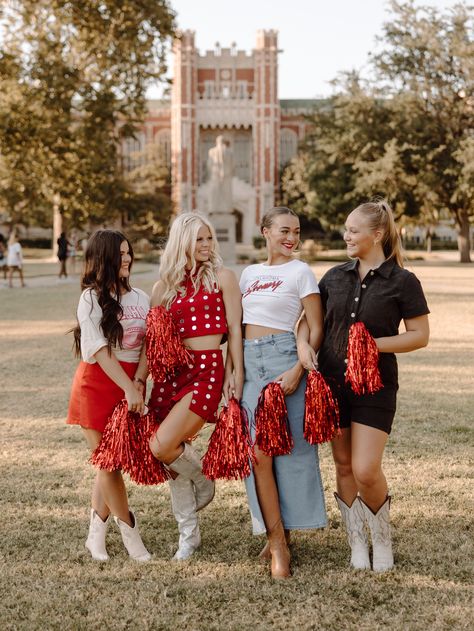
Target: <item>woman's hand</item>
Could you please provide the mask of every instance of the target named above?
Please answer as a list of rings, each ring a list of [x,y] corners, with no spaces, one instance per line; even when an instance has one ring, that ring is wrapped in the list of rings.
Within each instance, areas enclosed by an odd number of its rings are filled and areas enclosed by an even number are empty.
[[[308,342],[303,341],[299,341],[297,345],[298,355],[299,360],[302,365],[306,370],[310,370],[317,369],[317,358],[315,350],[311,346]]]
[[[274,379],[274,383],[275,382],[279,383],[282,389],[285,396],[291,395],[298,387],[301,380],[304,374],[304,370],[300,363],[296,363],[294,367],[286,371]]]
[[[144,412],[144,400],[142,395],[135,386],[132,382],[132,385],[124,391],[125,396],[128,406],[128,411],[138,413],[142,415]]]
[[[144,398],[145,392],[145,382],[144,384],[142,379],[134,378],[132,382],[134,387],[142,396],[142,398]]]
[[[243,384],[243,377],[236,376],[233,372],[225,375],[223,387],[223,395],[226,403],[226,405],[233,396],[239,402],[242,396]]]

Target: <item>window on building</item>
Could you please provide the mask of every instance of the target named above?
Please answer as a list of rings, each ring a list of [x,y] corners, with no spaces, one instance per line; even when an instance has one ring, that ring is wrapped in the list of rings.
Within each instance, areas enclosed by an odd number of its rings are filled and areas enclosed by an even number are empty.
[[[126,138],[122,143],[122,153],[123,167],[126,172],[129,172],[145,163],[146,158],[144,154],[145,150],[145,134],[142,132],[138,132],[134,138]]]
[[[171,165],[171,131],[168,129],[158,131],[155,135],[154,142],[158,146],[158,151],[159,159],[164,161],[166,164]]]
[[[247,99],[249,95],[248,94],[248,85],[247,81],[239,81],[237,85],[237,90],[238,98],[241,99]]]
[[[210,81],[208,80],[204,82],[204,98],[210,99],[214,97],[214,81]]]
[[[298,144],[298,138],[296,132],[292,130],[287,128],[282,128],[280,135],[280,168],[282,168],[289,163],[290,160],[297,154]]]
[[[221,85],[221,97],[224,99],[229,99],[231,95],[231,89],[229,84],[225,84]]]

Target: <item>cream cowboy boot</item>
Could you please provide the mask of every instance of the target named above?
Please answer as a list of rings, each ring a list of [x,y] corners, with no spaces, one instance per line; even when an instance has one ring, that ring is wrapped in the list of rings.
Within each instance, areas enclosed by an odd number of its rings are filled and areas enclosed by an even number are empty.
[[[88,535],[84,546],[89,550],[93,559],[99,561],[106,561],[110,559],[105,546],[105,540],[108,523],[108,517],[104,522],[95,510],[91,507],[90,516],[90,523]]]
[[[196,500],[196,512],[207,506],[212,501],[215,491],[215,485],[213,481],[207,479],[202,472],[201,460],[198,454],[188,443],[184,443],[184,449],[181,455],[174,461],[168,467],[175,472],[192,481]]]
[[[373,570],[376,572],[384,572],[392,569],[394,564],[392,547],[389,510],[390,508],[391,497],[387,495],[387,499],[379,509],[376,514],[360,499],[360,503],[365,515],[371,533],[373,553]]]
[[[133,527],[130,526],[117,517],[113,517],[120,530],[123,542],[131,558],[140,562],[146,562],[151,559],[151,555],[145,547],[139,534],[138,527],[134,513],[130,510],[130,515],[132,519]]]
[[[176,479],[170,479],[169,484],[171,495],[172,510],[178,525],[179,537],[179,545],[178,549],[173,557],[174,560],[185,560],[189,558],[200,545],[201,541],[197,512],[196,511],[196,502],[193,481],[179,474]]]
[[[333,493],[341,513],[342,520],[346,529],[347,537],[351,550],[351,566],[355,569],[370,569],[370,562],[367,535],[365,529],[365,519],[364,512],[357,496],[350,507],[339,497],[337,493]]]

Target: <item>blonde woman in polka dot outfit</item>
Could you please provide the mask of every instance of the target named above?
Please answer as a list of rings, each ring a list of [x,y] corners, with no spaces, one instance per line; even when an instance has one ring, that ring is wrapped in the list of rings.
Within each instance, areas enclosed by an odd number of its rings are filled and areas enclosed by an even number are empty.
[[[200,535],[197,512],[208,504],[214,497],[214,483],[206,479],[202,472],[199,455],[187,441],[201,429],[205,422],[216,422],[217,410],[223,392],[226,399],[234,396],[240,400],[243,386],[243,359],[241,325],[241,299],[239,285],[233,272],[223,267],[213,227],[206,218],[196,213],[183,213],[176,218],[171,227],[168,241],[162,256],[159,280],[152,290],[151,307],[163,305],[169,312],[191,357],[188,366],[170,378],[154,383],[149,405],[163,421],[149,443],[153,455],[167,466],[172,476],[170,486],[173,512],[178,523],[179,547],[173,559],[180,560],[189,558],[200,545]],[[227,363],[225,367],[220,347],[226,334],[228,341]],[[147,378],[144,370],[142,379]]]

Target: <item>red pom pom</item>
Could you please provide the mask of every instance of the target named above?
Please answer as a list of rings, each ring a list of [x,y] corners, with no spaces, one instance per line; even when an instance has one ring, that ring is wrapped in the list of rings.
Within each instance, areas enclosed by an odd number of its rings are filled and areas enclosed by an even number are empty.
[[[250,461],[256,461],[250,437],[248,422],[245,412],[235,398],[231,398],[227,406],[222,409],[215,428],[210,439],[208,448],[202,462],[203,475],[212,480],[221,479],[242,479],[250,476]]]
[[[128,412],[127,402],[123,400],[117,405],[108,421],[99,444],[92,454],[90,459],[91,463],[99,468],[110,471],[121,470],[129,474],[132,480],[139,484],[153,485],[164,482],[170,477],[162,462],[154,458],[149,447],[149,440],[159,425],[152,413],[143,416]]]
[[[339,423],[339,409],[337,401],[333,396],[329,387],[321,373],[316,370],[311,370],[308,375],[305,394],[305,411],[304,438],[312,445],[319,444],[330,441],[337,435],[340,434]]]
[[[261,391],[255,412],[256,436],[256,444],[263,453],[269,456],[273,456],[286,455],[290,453],[293,447],[293,442],[290,431],[286,405],[283,391],[280,385],[272,381]]]
[[[349,330],[349,337],[347,355],[347,367],[345,380],[351,387],[355,394],[359,395],[364,394],[373,394],[383,387],[378,366],[379,351],[374,340],[362,322],[357,322],[352,324]]]
[[[154,413],[150,411],[148,414],[142,416],[138,424],[138,434],[137,449],[134,454],[133,465],[127,471],[134,482],[141,485],[156,485],[167,481],[170,477],[169,471],[165,467],[163,463],[155,458],[152,453],[149,446],[149,441],[152,436],[157,430],[161,422],[156,419]]]
[[[127,402],[124,400],[117,404],[111,416],[108,420],[99,444],[92,454],[90,460],[91,463],[101,469],[112,471],[121,469],[126,470],[133,466],[134,451],[137,449],[138,434],[136,421],[139,417],[139,415],[128,412]]]
[[[146,325],[146,353],[149,367],[154,381],[162,381],[168,376],[172,375],[180,368],[192,363],[192,358],[187,349],[183,345],[175,323],[169,311],[162,306],[158,306],[150,309],[147,316]]]

